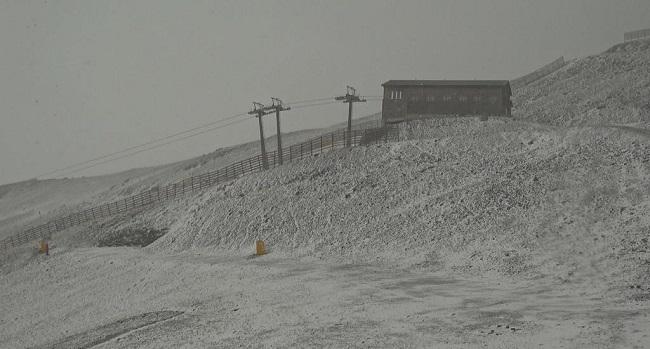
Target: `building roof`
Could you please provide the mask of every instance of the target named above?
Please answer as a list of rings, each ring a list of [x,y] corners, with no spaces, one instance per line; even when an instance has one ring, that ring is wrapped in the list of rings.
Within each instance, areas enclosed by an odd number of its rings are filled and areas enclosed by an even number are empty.
[[[500,87],[509,86],[509,80],[390,80],[382,84],[383,87],[390,86],[408,87],[429,86],[433,87],[438,86],[496,86]]]

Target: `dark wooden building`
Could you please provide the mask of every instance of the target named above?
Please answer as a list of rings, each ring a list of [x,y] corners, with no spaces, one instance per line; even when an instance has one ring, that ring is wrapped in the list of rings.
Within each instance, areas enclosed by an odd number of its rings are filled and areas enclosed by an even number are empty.
[[[509,81],[493,80],[489,81],[469,80],[391,80],[382,84],[384,91],[382,110],[382,120],[386,123],[395,123],[415,119],[444,116],[496,115],[511,116],[511,91]]]

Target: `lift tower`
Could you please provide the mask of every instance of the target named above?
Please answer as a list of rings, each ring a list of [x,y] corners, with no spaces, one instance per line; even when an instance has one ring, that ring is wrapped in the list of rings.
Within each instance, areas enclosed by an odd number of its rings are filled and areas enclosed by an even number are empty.
[[[284,105],[280,99],[272,97],[272,105],[268,106],[264,106],[263,104],[257,102],[253,102],[253,109],[247,114],[253,115],[258,118],[260,134],[260,141],[262,157],[262,165],[265,170],[269,169],[268,157],[266,151],[265,141],[263,127],[262,117],[274,113],[276,114],[277,136],[277,163],[281,164],[283,163],[280,119],[280,112],[283,111],[290,110],[290,107]]]
[[[346,95],[343,96],[335,97],[335,100],[339,101],[343,101],[343,103],[348,103],[349,106],[347,130],[346,141],[346,147],[351,147],[352,145],[351,139],[352,131],[352,119],[353,103],[362,102],[366,102],[366,100],[359,97],[357,93],[356,89],[350,86],[347,86]]]
[[[265,171],[269,168],[268,164],[268,160],[266,151],[264,134],[263,127],[262,117],[271,113],[263,104],[257,102],[253,102],[253,109],[248,114],[256,116],[258,118],[260,135],[260,140],[262,160],[262,166]]]
[[[276,116],[276,121],[277,143],[277,154],[278,162],[281,166],[283,163],[283,155],[282,148],[281,131],[280,112],[290,110],[291,108],[283,105],[283,103],[280,99],[272,97],[272,106],[268,107],[270,109],[275,110]]]

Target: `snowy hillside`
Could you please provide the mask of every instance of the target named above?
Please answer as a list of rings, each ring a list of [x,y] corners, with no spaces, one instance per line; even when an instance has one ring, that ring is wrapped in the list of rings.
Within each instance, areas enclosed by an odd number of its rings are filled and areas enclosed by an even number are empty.
[[[146,168],[141,168],[103,176],[42,180],[32,180],[0,186],[0,240],[29,226],[35,226],[57,217],[75,212],[88,207],[124,198],[155,186],[162,186],[187,177],[218,169],[235,162],[259,154],[259,141],[253,141],[239,145],[218,149],[213,152],[194,158],[164,165]],[[283,134],[283,141],[285,145],[297,143],[320,135],[328,131],[345,127],[341,122],[325,129],[310,129]],[[377,120],[378,114],[356,119],[355,124]],[[267,149],[275,149],[277,138],[273,135],[267,138]]]
[[[641,348],[650,346],[650,144],[648,116],[650,42],[644,41],[620,44],[602,54],[572,61],[561,69],[515,92],[515,118],[443,118],[400,125],[400,142],[333,151],[245,177],[144,210],[71,228],[53,236],[51,256],[37,255],[33,246],[20,247],[0,257],[0,347],[156,348],[161,347],[436,347],[465,348],[612,347]],[[98,202],[186,175],[237,156],[224,154],[189,160],[143,173],[107,189],[82,199]],[[258,238],[267,243],[269,255],[253,257],[253,247]],[[229,150],[240,154],[257,151],[254,143]]]
[[[526,122],[496,119],[483,123],[475,119],[451,119],[411,125],[401,131],[410,141],[337,152],[241,179],[171,205],[144,212],[128,220],[121,217],[102,224],[77,230],[68,240],[79,242],[90,238],[89,245],[138,229],[152,228],[169,232],[147,248],[153,251],[180,251],[203,248],[246,252],[253,240],[264,239],[275,252],[295,256],[314,256],[340,262],[384,262],[393,265],[479,274],[494,272],[503,275],[568,278],[576,271],[602,263],[611,266],[594,283],[616,287],[647,280],[650,270],[643,262],[643,250],[649,247],[643,239],[650,226],[650,145],[648,137],[616,128],[575,128],[563,129],[533,125]]]
[[[238,179],[232,183],[146,211],[64,231],[52,241],[52,257],[36,256],[28,248],[18,249],[2,267],[0,299],[13,301],[0,303],[0,341],[12,347],[84,347],[98,342],[102,348],[211,347],[253,346],[278,347],[333,346],[356,342],[358,347],[424,347],[433,342],[452,348],[507,347],[642,347],[647,346],[649,284],[648,241],[650,222],[650,139],[638,133],[612,127],[581,127],[561,128],[508,119],[445,119],[403,127],[402,136],[411,140],[398,143],[336,151],[284,167]],[[166,232],[164,236],[145,248],[101,247],[114,242],[131,245],[125,237],[147,229]],[[255,239],[265,239],[271,254],[251,259]],[[173,312],[174,317],[145,327],[151,312]],[[36,330],[41,337],[27,335]]]
[[[555,125],[635,124],[646,128],[650,128],[650,40],[640,40],[619,44],[600,54],[572,61],[559,70],[514,92],[513,105],[513,116]]]

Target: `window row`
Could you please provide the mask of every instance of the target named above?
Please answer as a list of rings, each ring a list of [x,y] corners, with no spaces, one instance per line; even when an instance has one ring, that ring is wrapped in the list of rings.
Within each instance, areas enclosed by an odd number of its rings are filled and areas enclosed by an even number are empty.
[[[391,94],[390,98],[394,100],[401,100],[402,98],[402,91],[394,90],[390,92],[392,93]]]
[[[427,102],[435,102],[437,101],[450,102],[456,98],[452,96],[441,96],[443,97],[435,96],[427,96],[423,99]],[[495,96],[488,97],[476,96],[471,97],[471,101],[475,103],[480,103],[484,101],[487,101],[492,104],[495,104],[499,99]],[[402,95],[400,91],[393,91],[391,94],[391,99],[402,99]],[[470,97],[461,95],[456,97],[459,102],[466,102],[470,101]],[[416,96],[411,96],[409,99],[410,102],[420,102],[420,97]]]
[[[456,98],[460,102],[468,102],[471,98],[468,96],[462,95],[455,97],[450,95],[439,97],[441,96],[437,96],[428,95],[423,98],[428,102],[435,102],[439,100],[446,102],[450,102]],[[493,104],[497,103],[498,99],[496,96],[485,97],[483,96],[472,96],[471,101],[475,103],[480,103],[484,101],[488,101],[489,103]],[[390,92],[390,99],[395,100],[402,100],[402,91],[394,90]],[[419,102],[421,97],[417,96],[411,96],[409,99],[410,102]]]

